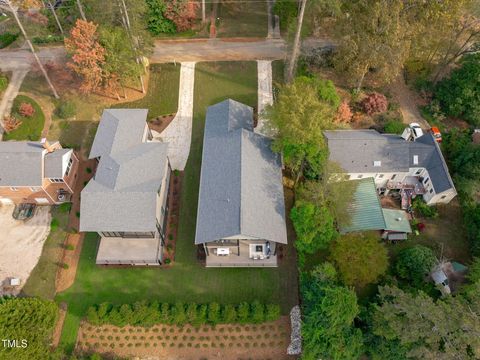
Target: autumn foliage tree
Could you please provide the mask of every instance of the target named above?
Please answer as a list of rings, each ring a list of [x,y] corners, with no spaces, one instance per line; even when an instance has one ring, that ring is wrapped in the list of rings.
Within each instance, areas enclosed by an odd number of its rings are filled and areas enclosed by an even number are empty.
[[[371,115],[377,113],[385,112],[388,108],[388,101],[384,95],[376,92],[370,94],[365,98],[362,100],[361,105],[364,111],[369,115]]]
[[[84,93],[90,93],[97,90],[102,85],[103,77],[103,67],[105,63],[105,50],[98,41],[97,27],[94,23],[81,20],[77,20],[74,28],[72,29],[69,37],[65,39],[65,46],[67,50],[71,55],[71,59],[67,66],[73,70],[82,80],[82,84],[79,90]]]
[[[179,32],[188,30],[193,27],[196,16],[196,12],[198,8],[198,2],[187,0],[171,0],[166,2],[165,17],[173,22]]]
[[[339,106],[337,110],[336,118],[338,122],[348,122],[352,119],[353,115],[352,111],[347,101],[342,101]]]
[[[14,116],[10,115],[9,115],[4,118],[4,122],[3,127],[6,133],[7,132],[8,133],[18,128],[22,123],[23,122],[17,119]]]

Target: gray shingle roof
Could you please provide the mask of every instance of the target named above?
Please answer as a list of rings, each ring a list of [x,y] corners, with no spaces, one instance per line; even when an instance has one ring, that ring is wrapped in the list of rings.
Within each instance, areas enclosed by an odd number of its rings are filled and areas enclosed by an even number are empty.
[[[66,166],[63,164],[67,164],[73,152],[73,149],[58,149],[51,153],[47,153],[45,156],[44,165],[44,176],[47,178],[63,178],[64,174],[66,170]]]
[[[148,109],[106,109],[103,113],[92,147],[89,158],[92,159],[103,155],[121,152],[131,147],[138,145],[142,140],[145,128]]]
[[[271,140],[261,135],[253,133],[253,112],[251,107],[229,99],[208,108],[207,112],[204,139],[195,243],[199,244],[237,235],[241,235],[283,243],[287,243],[284,199],[280,156],[270,150]]]
[[[0,186],[42,186],[42,171],[43,153],[45,150],[40,142],[34,142],[0,141]]]
[[[136,142],[135,146],[130,139],[125,139],[129,145],[123,152],[116,149],[113,153],[102,155],[94,178],[87,185],[81,193],[81,206],[80,231],[115,231],[140,232],[155,231],[156,227],[157,201],[157,194],[163,180],[167,163],[167,144],[154,142],[144,143],[138,137],[138,129],[131,128],[132,124],[129,124],[132,136]],[[121,124],[114,129],[123,129],[121,121],[129,121],[128,113],[126,118],[117,118]],[[135,127],[142,128],[142,135],[145,126],[146,110],[143,123],[136,123]],[[107,135],[103,133],[99,135],[103,138]],[[118,138],[114,135],[106,138]]]
[[[374,130],[336,130],[334,131],[325,131],[330,154],[330,160],[336,162],[346,171],[350,173],[408,172],[410,167],[423,167],[428,170],[435,191],[439,193],[455,187],[448,173],[448,169],[438,144],[429,132],[413,142],[407,141],[400,136],[388,134],[381,134]],[[418,164],[413,163],[414,154],[418,156]],[[374,161],[380,161],[381,166],[374,166]]]

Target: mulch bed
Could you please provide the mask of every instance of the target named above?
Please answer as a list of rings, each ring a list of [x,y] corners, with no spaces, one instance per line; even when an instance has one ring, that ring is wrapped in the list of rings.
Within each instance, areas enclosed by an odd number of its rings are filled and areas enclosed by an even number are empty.
[[[166,238],[165,240],[166,244],[165,259],[169,259],[171,265],[175,259],[175,255],[176,243],[178,232],[178,227],[180,207],[180,198],[182,183],[184,174],[183,172],[173,171],[170,181],[169,194],[169,210],[167,222],[166,234]],[[169,264],[165,264],[164,266],[169,266]]]
[[[173,114],[164,115],[148,121],[148,125],[150,129],[160,133],[168,127],[168,126],[174,118],[176,114],[177,113],[173,113]]]
[[[83,322],[80,328],[76,348],[76,353],[90,353],[95,352],[122,357],[143,357],[154,356],[160,359],[190,359],[194,360],[211,359],[237,360],[244,359],[273,360],[294,359],[285,353],[290,341],[290,321],[287,315],[277,321],[254,325],[250,324],[244,325],[237,324],[212,326],[204,325],[198,328],[188,325],[182,327],[160,324],[149,328],[128,326],[122,328],[109,325],[96,326]]]
[[[83,244],[84,236],[84,232],[79,234],[69,234],[64,244],[62,262],[63,264],[67,264],[68,268],[64,268],[60,266],[58,268],[55,285],[57,293],[65,290],[72,286],[74,282]],[[73,247],[73,250],[68,250],[69,245]]]
[[[63,327],[64,322],[67,311],[67,304],[65,303],[61,303],[59,308],[58,315],[57,323],[56,323],[52,338],[52,344],[53,348],[56,348],[59,344]]]

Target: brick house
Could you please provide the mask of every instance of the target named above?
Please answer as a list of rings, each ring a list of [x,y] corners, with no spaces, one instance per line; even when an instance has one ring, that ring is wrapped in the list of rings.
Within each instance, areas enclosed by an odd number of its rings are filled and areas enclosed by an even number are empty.
[[[59,142],[50,143],[44,139],[40,142],[26,141],[8,141],[0,142],[0,203],[33,203],[39,205],[54,205],[70,201],[77,176],[79,161],[73,150],[62,148]]]

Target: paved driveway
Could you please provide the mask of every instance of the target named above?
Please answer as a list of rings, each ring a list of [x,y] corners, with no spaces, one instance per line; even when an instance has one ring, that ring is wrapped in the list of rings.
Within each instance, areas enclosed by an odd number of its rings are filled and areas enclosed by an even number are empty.
[[[41,254],[44,243],[49,233],[50,229],[51,216],[49,207],[37,207],[36,213],[33,218],[26,221],[20,221],[13,219],[12,214],[15,205],[0,204],[0,285],[10,277],[20,278],[21,282],[21,286],[15,289],[14,294],[18,293],[26,281],[29,275],[37,263]],[[2,294],[0,286],[0,295]]]

